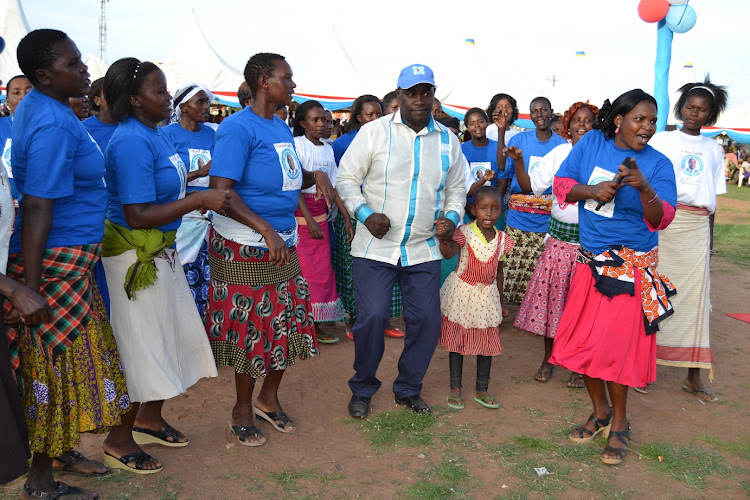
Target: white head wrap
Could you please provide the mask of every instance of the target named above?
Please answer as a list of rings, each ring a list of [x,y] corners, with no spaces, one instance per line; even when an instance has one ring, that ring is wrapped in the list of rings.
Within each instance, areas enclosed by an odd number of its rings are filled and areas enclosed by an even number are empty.
[[[182,112],[179,105],[187,102],[200,91],[204,91],[208,97],[210,104],[214,98],[213,94],[205,85],[192,82],[188,82],[180,86],[181,87],[173,94],[173,108],[175,115],[176,121],[180,120],[182,116]]]

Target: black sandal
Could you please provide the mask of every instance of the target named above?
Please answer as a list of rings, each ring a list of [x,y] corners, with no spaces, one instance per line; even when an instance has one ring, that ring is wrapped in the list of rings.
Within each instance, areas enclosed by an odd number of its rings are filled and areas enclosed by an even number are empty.
[[[106,452],[105,453],[105,465],[111,468],[122,469],[137,474],[151,474],[159,472],[164,468],[160,467],[152,469],[144,469],[143,466],[144,462],[153,460],[153,457],[142,451],[124,455],[118,458]],[[135,464],[135,467],[129,467],[130,462],[131,463]]]
[[[608,436],[611,425],[611,421],[613,414],[611,410],[606,419],[600,419],[595,417],[593,413],[589,416],[588,421],[593,423],[595,427],[594,432],[582,426],[577,428],[568,436],[569,440],[579,443],[587,443],[592,441],[598,434],[603,432],[605,437]],[[579,435],[574,435],[575,432]]]
[[[254,412],[257,419],[269,423],[277,430],[283,433],[292,433],[296,431],[296,428],[286,429],[291,423],[293,426],[293,421],[289,418],[287,414],[283,412],[265,412],[254,406]]]
[[[140,445],[151,444],[158,444],[169,447],[183,447],[189,445],[189,440],[180,443],[179,439],[185,435],[183,435],[169,424],[168,424],[157,431],[133,426],[132,430],[134,439],[136,443]],[[167,439],[171,437],[171,441]]]
[[[609,431],[609,438],[615,437],[627,447],[623,448],[616,448],[609,445],[605,447],[601,457],[602,463],[610,465],[617,465],[621,463],[628,452],[628,448],[630,439],[629,429],[624,431]],[[618,458],[607,458],[603,455],[608,452],[615,453]]]
[[[98,477],[103,476],[109,473],[109,469],[103,472],[96,472],[94,471],[87,473],[72,469],[74,465],[80,462],[98,463],[95,461],[89,459],[79,452],[75,450],[71,450],[53,459],[64,464],[64,466],[60,468],[52,468],[52,472],[56,474],[65,473],[74,474],[83,477]]]
[[[50,493],[42,490],[33,490],[26,484],[23,485],[23,489],[29,497],[38,498],[48,498],[51,500],[58,500],[65,495],[80,495],[84,493],[83,489],[75,486],[71,486],[58,481],[54,492]],[[93,491],[93,498],[98,498],[100,497]]]
[[[233,425],[230,421],[229,425],[231,432],[236,435],[240,444],[244,446],[253,447],[258,447],[264,445],[266,441],[260,430],[254,426]],[[252,437],[257,437],[257,441],[248,441],[247,438]],[[260,438],[264,438],[262,442]]]

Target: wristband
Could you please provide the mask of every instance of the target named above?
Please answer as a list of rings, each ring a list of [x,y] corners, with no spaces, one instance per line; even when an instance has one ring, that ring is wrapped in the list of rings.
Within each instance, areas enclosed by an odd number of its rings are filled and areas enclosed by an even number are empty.
[[[356,220],[364,225],[368,217],[376,212],[369,208],[366,204],[362,203],[355,209],[354,213]]]
[[[656,203],[659,197],[657,192],[657,194],[655,194],[653,198],[647,202],[642,202],[642,205],[646,206],[650,206]]]
[[[446,215],[445,213],[445,218],[446,218],[452,221],[457,228],[459,224],[459,218],[458,214],[454,211],[449,211]]]

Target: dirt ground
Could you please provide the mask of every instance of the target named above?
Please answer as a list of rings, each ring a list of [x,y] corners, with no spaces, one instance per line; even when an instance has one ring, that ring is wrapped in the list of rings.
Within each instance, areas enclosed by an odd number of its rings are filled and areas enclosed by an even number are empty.
[[[628,406],[633,436],[632,451],[618,468],[601,465],[597,457],[604,445],[602,438],[588,445],[574,445],[564,438],[569,429],[584,422],[590,412],[585,391],[566,388],[568,373],[558,368],[549,384],[541,384],[531,380],[544,352],[541,339],[511,327],[514,313],[501,328],[502,354],[493,361],[491,391],[501,402],[500,410],[487,410],[465,397],[468,406],[462,411],[448,410],[444,403],[448,388],[448,358],[442,347],[437,350],[424,382],[423,398],[436,409],[436,420],[421,445],[374,446],[369,439],[378,431],[348,417],[346,408],[350,395],[346,381],[352,375],[353,343],[344,337],[343,327],[333,330],[343,339],[337,345],[322,345],[320,357],[300,362],[288,369],[280,391],[281,402],[300,429],[291,436],[274,431],[268,424],[258,424],[269,441],[261,448],[240,447],[227,428],[234,392],[232,370],[221,368],[217,379],[199,381],[186,395],[167,402],[164,416],[192,440],[187,448],[170,449],[152,445],[145,448],[164,463],[164,471],[152,476],[136,476],[121,471],[98,479],[64,476],[62,480],[94,488],[104,498],[122,499],[353,498],[694,498],[721,499],[750,498],[750,386],[747,369],[750,352],[750,325],[728,317],[726,313],[750,313],[750,270],[737,269],[727,262],[716,262],[712,274],[713,290],[712,341],[715,358],[714,382],[708,385],[722,400],[706,405],[680,389],[687,370],[659,367],[654,393],[645,396],[631,392]],[[384,385],[373,398],[371,420],[395,408],[391,387],[403,341],[386,338],[386,350],[378,375]],[[86,435],[79,449],[90,457],[102,460],[101,436]],[[464,373],[465,396],[470,396],[475,374],[475,362],[467,357]],[[21,480],[0,489],[0,498],[17,498]],[[750,203],[722,199],[721,206],[742,207],[750,210]],[[545,467],[553,474],[539,478],[532,467]]]

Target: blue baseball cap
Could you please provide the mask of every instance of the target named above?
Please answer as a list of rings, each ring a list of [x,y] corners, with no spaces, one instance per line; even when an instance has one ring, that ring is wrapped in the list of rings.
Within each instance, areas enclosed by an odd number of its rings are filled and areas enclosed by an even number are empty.
[[[407,89],[422,83],[427,83],[435,86],[434,75],[432,70],[427,65],[417,64],[406,66],[400,73],[397,83],[397,88],[403,89]]]

